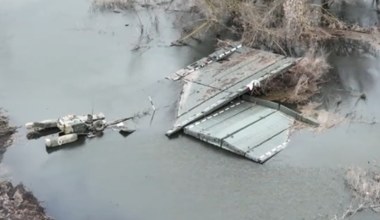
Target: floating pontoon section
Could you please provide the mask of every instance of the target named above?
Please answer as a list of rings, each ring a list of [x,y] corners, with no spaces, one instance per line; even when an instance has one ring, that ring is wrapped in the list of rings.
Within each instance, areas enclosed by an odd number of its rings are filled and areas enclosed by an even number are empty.
[[[178,71],[168,78],[174,80],[182,79],[183,87],[178,105],[177,118],[173,128],[166,133],[169,136],[183,129],[185,133],[206,142],[246,157],[261,164],[285,147],[288,140],[289,130],[295,119],[309,122],[297,113],[276,103],[248,97],[241,101],[240,97],[250,91],[247,85],[252,83],[259,84],[265,79],[285,72],[294,65],[297,59],[284,56],[264,51],[247,48],[240,45],[235,45],[224,48]]]
[[[221,49],[221,51],[232,51],[226,55],[222,56],[220,51],[215,52],[211,57],[222,57],[225,59],[219,59],[206,65],[194,64],[190,66],[197,66],[197,69],[186,68],[181,71],[181,77],[184,84],[178,106],[177,118],[173,128],[166,133],[169,136],[179,131],[189,124],[224,106],[237,97],[241,96],[249,91],[247,85],[254,80],[261,81],[267,78],[284,72],[295,64],[296,59],[285,57],[281,55],[259,50],[251,49],[239,45],[231,49],[230,47],[226,49]],[[186,72],[185,69],[190,69],[190,72]],[[179,73],[175,73],[174,76],[179,76]]]
[[[313,121],[303,117],[298,113],[294,111],[276,103],[251,97],[244,97],[243,100],[234,101],[230,104],[216,112],[197,121],[189,125],[184,128],[184,133],[216,146],[246,157],[258,163],[263,163],[270,158],[286,147],[288,140],[290,130],[296,119],[311,124],[317,124]]]

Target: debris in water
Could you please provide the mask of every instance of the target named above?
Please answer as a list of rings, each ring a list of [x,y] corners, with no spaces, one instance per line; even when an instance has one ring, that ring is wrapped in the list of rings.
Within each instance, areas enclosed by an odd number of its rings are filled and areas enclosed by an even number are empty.
[[[336,126],[347,120],[346,118],[337,114],[328,111],[323,109],[321,109],[321,104],[316,102],[309,102],[309,103],[300,107],[299,107],[302,114],[302,115],[306,117],[315,119],[319,124],[319,126],[315,128],[318,132],[321,132]]]
[[[380,213],[380,170],[372,168],[366,170],[358,167],[354,167],[347,170],[345,178],[345,183],[348,189],[351,191],[353,199],[353,203],[344,213],[339,219],[345,219],[350,217],[354,215],[359,212],[369,209],[375,212]],[[337,217],[334,219],[338,219]]]
[[[117,120],[107,124],[104,114],[100,113],[96,114],[91,114],[79,116],[75,115],[70,115],[64,116],[56,120],[52,119],[39,122],[30,122],[25,125],[29,131],[27,135],[28,139],[38,137],[36,138],[49,134],[58,133],[58,136],[49,137],[45,139],[45,145],[49,148],[60,147],[60,146],[75,142],[79,139],[79,136],[84,136],[89,138],[101,135],[104,130],[108,127],[114,127],[119,125],[119,130],[127,131],[131,133],[132,129],[129,128],[124,122],[128,120],[135,118],[133,117],[129,117]]]
[[[150,95],[148,98],[151,104],[153,111],[156,111],[156,108]]]
[[[128,135],[136,131],[136,125],[134,123],[130,123],[126,124],[125,122],[121,122],[117,124],[112,127],[113,130],[116,131],[117,131],[123,135]]]

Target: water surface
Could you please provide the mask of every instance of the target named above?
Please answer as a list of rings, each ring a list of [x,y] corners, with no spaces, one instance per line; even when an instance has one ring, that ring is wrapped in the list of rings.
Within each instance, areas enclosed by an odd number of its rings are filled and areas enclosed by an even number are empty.
[[[177,16],[159,9],[139,11],[146,32],[153,41],[143,40],[142,49],[136,52],[131,51],[136,45],[140,36],[140,25],[135,13],[92,13],[89,9],[89,2],[84,0],[52,1],[45,0],[21,1],[0,0],[0,105],[8,110],[13,123],[22,125],[26,122],[56,117],[70,113],[78,114],[101,111],[111,120],[127,116],[150,109],[149,95],[158,109],[152,122],[149,116],[136,120],[138,131],[126,138],[112,131],[107,131],[102,138],[87,140],[84,144],[50,153],[46,152],[43,139],[28,141],[24,138],[25,130],[20,129],[16,143],[5,154],[3,162],[14,182],[23,182],[42,201],[49,215],[57,219],[211,219],[328,219],[343,212],[350,202],[349,192],[344,187],[343,173],[346,168],[352,165],[365,166],[380,160],[380,150],[377,136],[380,126],[361,123],[346,123],[320,134],[305,130],[294,134],[288,148],[264,165],[260,165],[184,136],[169,140],[164,135],[174,122],[175,104],[180,91],[180,85],[163,79],[166,75],[207,54],[212,50],[212,44],[208,42],[194,47],[167,47],[181,33],[172,25]],[[378,77],[379,71],[378,60],[368,56],[358,57],[332,57],[335,69],[342,77],[346,89],[358,90],[367,93],[367,100],[355,105],[356,99],[351,96],[342,96],[343,102],[339,111],[346,112],[353,110],[364,118],[380,117],[379,103],[375,100],[380,94]],[[154,27],[155,15],[159,20],[159,31]],[[371,214],[364,213],[361,219],[372,219]]]

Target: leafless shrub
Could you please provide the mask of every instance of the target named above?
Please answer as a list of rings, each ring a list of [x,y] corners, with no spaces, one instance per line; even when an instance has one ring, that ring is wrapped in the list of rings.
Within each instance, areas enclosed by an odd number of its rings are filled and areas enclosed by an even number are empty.
[[[310,118],[311,118],[317,121],[319,125],[319,126],[312,129],[317,132],[322,132],[333,127],[334,127],[347,120],[346,118],[338,114],[328,111],[322,107],[321,103],[313,102],[306,103],[308,104],[298,106],[298,108],[303,116]],[[296,125],[296,129],[305,127],[304,123],[301,123]]]
[[[347,187],[352,193],[353,200],[353,204],[348,208],[340,218],[336,217],[334,219],[344,219],[349,217],[363,210],[370,209],[376,212],[380,212],[380,170],[371,169],[365,170],[361,168],[355,167],[353,168],[349,168],[346,173],[345,182]]]
[[[296,48],[300,51],[299,55],[306,51],[309,47],[317,42],[323,42],[333,36],[324,27],[347,30],[351,29],[320,4],[313,4],[311,0],[226,0],[222,1],[218,0],[195,0],[195,4],[197,9],[196,13],[202,16],[185,27],[185,33],[180,41],[185,41],[189,39],[193,36],[202,37],[210,30],[228,30],[240,37],[245,45],[252,47],[267,49],[291,56]]]
[[[319,54],[314,51],[309,51],[304,58],[301,59],[299,63],[289,70],[289,74],[293,75],[291,79],[292,83],[296,83],[294,88],[293,93],[290,99],[296,102],[302,102],[307,100],[319,91],[319,86],[322,81],[323,77],[331,68],[326,59],[326,55],[323,52]]]
[[[326,59],[327,55],[323,52],[315,52],[315,50],[311,50],[292,68],[284,74],[267,79],[263,84],[263,90],[267,99],[288,103],[293,104],[305,104],[314,95],[319,93],[320,85],[323,81],[323,78],[330,69],[330,65],[328,64]]]
[[[361,168],[350,168],[346,173],[346,184],[348,188],[352,191],[354,197],[362,202],[366,204],[376,205],[376,204],[380,205],[380,172],[375,170],[365,170]]]
[[[242,29],[242,40],[247,46],[256,47],[260,44],[263,44],[270,48],[278,48],[282,53],[286,53],[284,47],[284,40],[283,15],[283,10],[282,6],[285,0],[277,0],[279,1],[268,2],[264,4],[256,5],[250,2],[245,2],[241,3],[239,10],[241,14],[237,20],[241,25]]]
[[[186,14],[180,19],[183,26],[183,32],[182,37],[177,41],[181,42],[185,42],[191,39],[202,39],[210,33],[214,33],[227,29],[236,32],[233,28],[226,24],[234,18],[235,18],[239,11],[241,1],[239,0],[194,0],[194,5],[190,7],[190,14]]]

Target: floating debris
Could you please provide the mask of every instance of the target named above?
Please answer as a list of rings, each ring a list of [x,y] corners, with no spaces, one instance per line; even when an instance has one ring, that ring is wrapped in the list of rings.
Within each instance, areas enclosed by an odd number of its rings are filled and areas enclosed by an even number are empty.
[[[177,71],[173,74],[172,75],[167,77],[167,79],[176,80],[178,80],[194,72],[195,71],[205,67],[210,64],[214,62],[217,62],[223,59],[225,59],[232,54],[242,47],[242,45],[240,44],[232,44],[224,47],[211,54],[210,55],[199,60],[191,64],[184,68]]]
[[[112,127],[112,128],[114,131],[118,131],[120,133],[124,135],[128,135],[136,131],[136,127],[134,123],[130,123],[126,124],[125,122],[121,122],[119,123]]]
[[[102,134],[107,127],[116,128],[120,131],[122,131],[131,133],[136,130],[131,128],[124,123],[128,120],[135,118],[133,117],[129,117],[121,119],[108,123],[106,122],[104,113],[97,113],[99,114],[75,115],[67,115],[60,118],[56,120],[52,119],[39,122],[32,122],[26,123],[25,127],[29,130],[27,135],[28,139],[37,138],[47,135],[57,133],[59,134],[45,139],[45,144],[47,148],[53,148],[72,143],[78,141],[79,137],[82,136],[90,138],[98,136]]]

